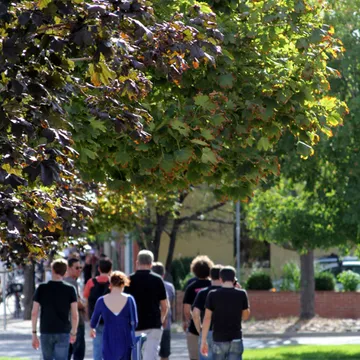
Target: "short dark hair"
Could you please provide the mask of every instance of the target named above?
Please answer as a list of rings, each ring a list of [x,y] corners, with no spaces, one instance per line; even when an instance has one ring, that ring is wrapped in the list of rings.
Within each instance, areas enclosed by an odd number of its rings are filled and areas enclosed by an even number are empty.
[[[236,274],[234,267],[230,266],[224,266],[220,271],[220,277],[223,282],[234,282]]]
[[[210,272],[210,276],[212,280],[219,280],[220,278],[220,272],[223,267],[222,265],[218,264],[216,265],[215,265],[211,268]]]
[[[107,273],[111,272],[112,268],[112,261],[108,258],[104,258],[106,259],[101,259],[99,262],[99,271],[102,273]]]
[[[67,264],[66,260],[62,259],[57,259],[52,262],[51,267],[55,274],[62,276],[64,276],[67,270]]]
[[[80,261],[78,258],[69,258],[67,263],[69,268],[70,268],[76,263]]]
[[[191,266],[191,270],[196,277],[200,279],[204,279],[210,276],[210,269],[214,266],[213,262],[208,258],[210,257],[203,255],[199,255],[201,256],[198,256],[192,261]]]
[[[153,262],[152,268],[151,270],[155,273],[161,276],[164,276],[165,272],[165,270],[164,265],[160,262],[155,262],[154,264]]]

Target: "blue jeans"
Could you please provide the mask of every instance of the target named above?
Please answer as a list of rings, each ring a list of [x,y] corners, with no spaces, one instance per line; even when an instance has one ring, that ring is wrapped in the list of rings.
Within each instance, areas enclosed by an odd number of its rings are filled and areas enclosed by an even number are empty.
[[[93,359],[96,360],[102,360],[103,358],[103,338],[104,324],[99,324],[96,328],[96,336],[93,340]]]
[[[43,360],[68,360],[69,343],[70,339],[70,334],[66,333],[61,334],[41,334],[40,340],[41,342],[41,348],[43,356]]]
[[[212,348],[213,356],[213,360],[242,360],[242,355],[244,350],[243,343],[241,339],[237,339],[230,342],[213,342]]]
[[[200,333],[199,340],[199,360],[213,360],[212,353],[212,346],[213,342],[212,331],[209,331],[207,336],[208,350],[208,355],[207,357],[201,354],[201,335]]]

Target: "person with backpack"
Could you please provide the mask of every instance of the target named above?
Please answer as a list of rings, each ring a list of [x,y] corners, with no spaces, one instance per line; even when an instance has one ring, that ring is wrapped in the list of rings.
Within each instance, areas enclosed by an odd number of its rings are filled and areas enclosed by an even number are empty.
[[[95,339],[99,336],[103,336],[102,356],[103,360],[129,360],[131,355],[132,348],[134,344],[135,329],[137,324],[137,312],[135,300],[131,295],[123,293],[124,287],[129,284],[129,280],[123,272],[115,271],[110,275],[110,293],[101,297],[97,300],[93,314],[90,322],[91,328],[90,336]],[[104,330],[102,334],[97,333],[100,318],[105,319]]]
[[[109,293],[110,281],[110,276],[112,269],[112,263],[110,259],[106,258],[99,261],[99,266],[98,268],[100,275],[87,281],[84,290],[84,298],[87,299],[87,312],[90,320],[92,316],[95,308],[96,301],[101,297]],[[102,360],[102,355],[104,323],[103,319],[100,319],[99,325],[97,326],[96,331],[97,336],[93,338],[93,360]]]

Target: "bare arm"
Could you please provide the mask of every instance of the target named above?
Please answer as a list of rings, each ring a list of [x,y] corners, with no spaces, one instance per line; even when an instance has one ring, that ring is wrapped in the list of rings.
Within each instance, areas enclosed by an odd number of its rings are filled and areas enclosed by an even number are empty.
[[[198,333],[200,334],[201,332],[201,314],[200,309],[199,309],[196,307],[195,306],[192,312],[192,317],[196,328]]]
[[[250,309],[248,308],[249,309],[242,310],[242,320],[246,321],[247,320],[249,319],[250,315]]]
[[[161,323],[164,324],[167,318],[167,316],[169,309],[169,303],[168,299],[165,299],[160,301],[161,315]]]
[[[79,319],[78,310],[78,304],[77,302],[73,302],[72,304],[71,302],[71,324],[72,326],[70,336],[70,342],[73,343],[75,342]]]
[[[200,350],[203,355],[207,356],[208,352],[208,349],[207,338],[210,327],[212,315],[212,311],[208,309],[206,309],[204,318],[203,322],[202,333],[201,346]]]
[[[40,306],[40,304],[39,303],[34,301],[31,315],[32,327],[32,345],[35,350],[39,349],[40,345],[39,340],[36,333],[37,329],[37,323]]]

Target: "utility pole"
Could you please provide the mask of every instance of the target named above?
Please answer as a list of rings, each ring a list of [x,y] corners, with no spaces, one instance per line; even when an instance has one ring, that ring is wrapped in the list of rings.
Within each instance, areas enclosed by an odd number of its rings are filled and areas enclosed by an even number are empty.
[[[240,232],[241,228],[240,221],[240,201],[237,201],[236,204],[236,256],[237,270],[237,274],[238,280],[240,283]]]

